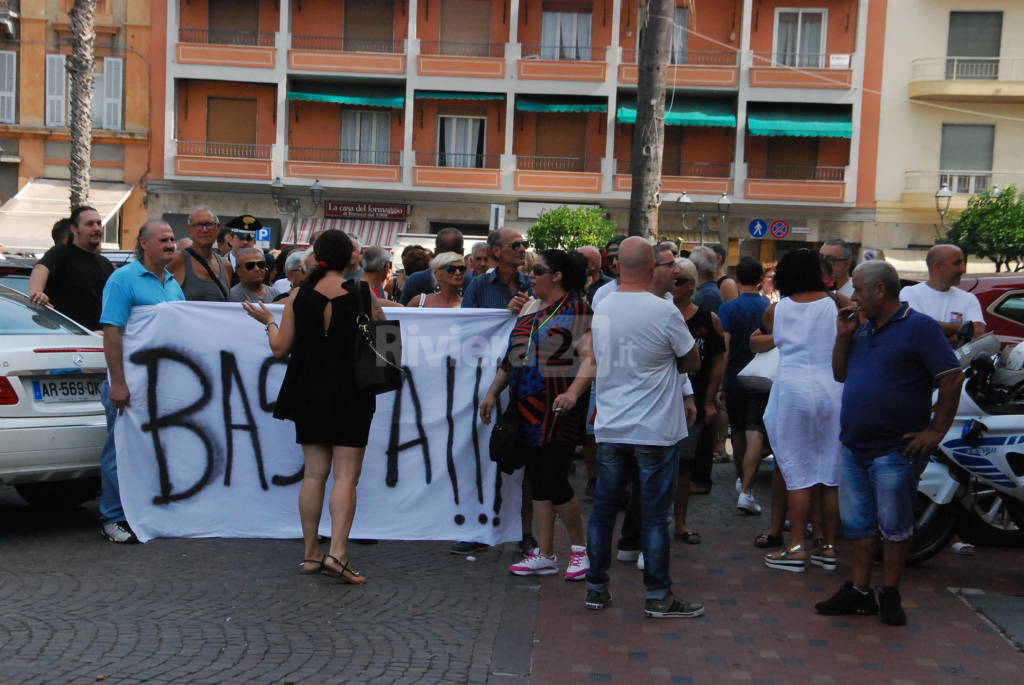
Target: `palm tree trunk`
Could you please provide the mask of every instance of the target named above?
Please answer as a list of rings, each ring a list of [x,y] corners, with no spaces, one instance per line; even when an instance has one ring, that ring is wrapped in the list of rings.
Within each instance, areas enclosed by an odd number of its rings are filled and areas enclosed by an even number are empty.
[[[70,208],[87,204],[90,188],[92,109],[94,81],[94,31],[96,0],[75,0],[74,5],[69,12],[71,32],[72,55],[69,61],[71,110],[70,123],[71,148],[70,153]]]

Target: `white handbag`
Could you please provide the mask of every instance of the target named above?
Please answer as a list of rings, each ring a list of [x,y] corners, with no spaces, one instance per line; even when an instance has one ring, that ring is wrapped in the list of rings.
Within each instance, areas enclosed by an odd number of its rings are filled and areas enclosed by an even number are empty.
[[[773,348],[765,352],[756,353],[752,360],[737,374],[737,381],[748,390],[758,392],[768,392],[771,388],[778,371],[779,361],[779,351],[777,347]]]

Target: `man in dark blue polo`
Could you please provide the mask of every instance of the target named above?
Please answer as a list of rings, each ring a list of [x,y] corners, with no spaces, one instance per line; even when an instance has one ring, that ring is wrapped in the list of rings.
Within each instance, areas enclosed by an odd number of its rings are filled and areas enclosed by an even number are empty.
[[[936,321],[899,301],[900,283],[896,270],[886,262],[878,260],[861,263],[853,273],[853,299],[867,321],[860,326],[853,307],[840,309],[832,362],[835,381],[845,382],[841,413],[840,507],[844,534],[853,543],[852,576],[833,597],[816,605],[818,613],[830,615],[879,613],[882,623],[902,626],[906,621],[898,588],[914,529],[914,503],[918,480],[918,460],[927,459],[949,429],[957,409],[962,381],[961,368]],[[883,583],[877,600],[869,582],[880,533],[883,538]],[[937,386],[938,399],[933,408],[932,393]]]
[[[513,229],[506,228],[491,233],[488,237],[489,256],[496,267],[491,271],[474,279],[467,287],[461,304],[461,308],[506,308],[517,314],[532,295],[532,291],[529,278],[519,270],[524,263],[528,244],[521,234]]]

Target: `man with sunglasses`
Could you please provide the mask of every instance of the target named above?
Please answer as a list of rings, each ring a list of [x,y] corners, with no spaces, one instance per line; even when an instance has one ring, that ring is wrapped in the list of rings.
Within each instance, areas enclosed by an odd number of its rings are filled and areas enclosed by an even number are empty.
[[[192,241],[190,246],[176,253],[167,268],[184,291],[186,300],[224,302],[228,301],[229,290],[233,275],[232,270],[226,259],[220,256],[214,248],[221,224],[217,217],[209,207],[199,206],[191,211],[186,229]]]
[[[619,285],[619,263],[618,258],[619,246],[627,237],[623,235],[616,235],[605,245],[605,255],[606,271],[613,277],[606,282],[588,293],[592,306],[595,307],[606,297],[617,290]]]
[[[839,238],[832,238],[825,241],[819,250],[819,255],[822,261],[823,280],[830,285],[835,292],[848,298],[852,298],[853,292],[853,284],[851,276],[852,271],[855,266],[852,249],[848,242]]]
[[[248,247],[237,251],[239,283],[230,289],[230,301],[236,302],[267,303],[273,302],[281,293],[273,286],[265,284],[264,279],[268,267],[262,251],[254,247]]]
[[[513,229],[506,228],[491,233],[488,237],[489,252],[492,260],[497,266],[494,270],[474,279],[466,289],[462,303],[462,308],[506,308],[517,314],[532,295],[532,291],[529,278],[519,270],[524,262],[528,244],[521,234]]]

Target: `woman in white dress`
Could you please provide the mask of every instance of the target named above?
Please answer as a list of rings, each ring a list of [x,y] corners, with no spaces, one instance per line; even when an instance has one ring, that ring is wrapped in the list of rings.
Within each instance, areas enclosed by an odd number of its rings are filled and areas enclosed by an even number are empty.
[[[780,351],[779,367],[764,416],[764,421],[776,461],[786,484],[790,526],[790,544],[781,551],[766,555],[767,567],[794,572],[803,572],[808,561],[827,570],[837,568],[835,540],[839,525],[838,491],[840,443],[839,426],[842,385],[833,379],[831,360],[835,337],[837,307],[851,304],[844,297],[840,303],[826,290],[817,253],[802,249],[787,253],[778,264],[775,283],[783,298],[765,311],[764,327]],[[809,549],[805,530],[811,514],[812,501],[820,504],[823,523],[822,542],[816,549]]]

